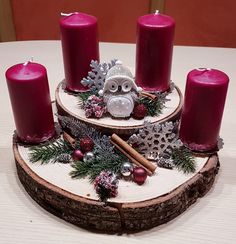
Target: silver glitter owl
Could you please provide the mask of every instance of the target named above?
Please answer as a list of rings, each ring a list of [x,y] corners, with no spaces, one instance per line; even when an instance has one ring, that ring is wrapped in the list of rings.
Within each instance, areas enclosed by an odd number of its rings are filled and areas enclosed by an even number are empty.
[[[125,118],[130,116],[133,110],[135,102],[138,98],[138,94],[142,89],[136,86],[134,79],[131,72],[127,67],[123,66],[121,62],[117,61],[115,66],[113,66],[108,72],[105,81],[103,90],[100,91],[99,94],[102,95],[107,106],[107,110],[113,117],[120,118]]]

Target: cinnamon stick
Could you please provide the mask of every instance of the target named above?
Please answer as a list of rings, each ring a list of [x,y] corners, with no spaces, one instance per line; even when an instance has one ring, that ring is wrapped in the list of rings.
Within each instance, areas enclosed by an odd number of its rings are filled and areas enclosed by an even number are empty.
[[[153,94],[143,91],[139,94],[142,95],[140,96],[147,97],[152,100],[156,100],[157,98],[157,96]]]
[[[116,134],[112,134],[111,139],[112,144],[114,145],[123,153],[135,164],[139,166],[141,166],[150,174],[154,173],[156,166],[153,164],[134,149],[127,143],[123,140],[117,135]]]
[[[63,136],[64,140],[68,142],[74,149],[76,141],[76,140],[67,133],[65,132],[64,131]]]
[[[133,163],[138,166],[144,168],[149,176],[153,174],[150,170],[145,167],[130,155],[123,149],[115,143],[112,141],[110,142],[121,152]]]

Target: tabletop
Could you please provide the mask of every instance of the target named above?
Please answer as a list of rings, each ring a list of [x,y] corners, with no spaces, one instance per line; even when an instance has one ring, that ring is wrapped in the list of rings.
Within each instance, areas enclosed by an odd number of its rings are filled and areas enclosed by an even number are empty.
[[[171,76],[174,83],[184,92],[187,72],[195,68],[204,67],[220,69],[230,76],[230,82],[220,134],[224,141],[224,147],[219,153],[221,167],[214,185],[208,193],[194,204],[186,211],[175,219],[168,223],[149,230],[134,234],[112,235],[93,233],[70,224],[54,216],[43,209],[29,197],[19,181],[17,176],[12,149],[12,136],[14,129],[14,122],[5,79],[5,72],[7,68],[15,64],[24,62],[33,57],[35,62],[43,64],[47,69],[52,101],[55,96],[55,90],[59,82],[63,80],[64,74],[61,47],[60,41],[26,41],[22,42],[16,42],[0,43],[0,163],[0,243],[9,244],[14,243],[41,243],[91,243],[142,243],[153,242],[178,244],[189,243],[194,244],[221,243],[236,243],[236,234],[235,230],[236,220],[236,114],[236,100],[236,49],[220,48],[175,46],[174,50]],[[100,43],[100,61],[109,61],[114,58],[119,59],[134,71],[135,57],[135,44]]]

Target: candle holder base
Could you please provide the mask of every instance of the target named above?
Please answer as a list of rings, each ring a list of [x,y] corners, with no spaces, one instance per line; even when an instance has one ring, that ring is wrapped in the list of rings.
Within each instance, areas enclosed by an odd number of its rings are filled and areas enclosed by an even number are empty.
[[[174,121],[178,119],[180,115],[183,103],[183,97],[181,92],[179,88],[175,85],[172,92],[168,94],[166,98],[167,100],[161,114],[157,116],[147,116],[143,119],[138,120],[131,117],[129,118],[118,119],[116,118],[106,116],[98,119],[96,118],[86,118],[84,109],[79,106],[79,98],[73,94],[69,93],[65,90],[63,86],[63,81],[58,86],[56,90],[56,104],[59,115],[67,116],[75,118],[97,129],[106,134],[110,135],[113,133],[126,136],[132,135],[134,133],[139,129],[143,127],[144,121],[147,120],[153,123],[159,123],[169,121]]]
[[[209,157],[196,157],[197,169],[195,173],[184,175],[178,171],[159,168],[158,173],[149,178],[145,185],[139,186],[128,181],[120,180],[119,187],[119,194],[115,199],[110,199],[106,204],[100,201],[88,179],[83,179],[76,181],[70,178],[69,173],[71,168],[70,164],[47,164],[42,166],[40,162],[32,163],[29,160],[29,147],[24,147],[13,140],[13,148],[16,164],[18,176],[22,184],[27,192],[38,204],[51,213],[71,223],[80,227],[95,231],[116,233],[127,232],[137,232],[152,228],[159,225],[167,222],[173,219],[182,213],[199,198],[204,196],[212,186],[219,168],[219,160],[217,154],[212,155]]]

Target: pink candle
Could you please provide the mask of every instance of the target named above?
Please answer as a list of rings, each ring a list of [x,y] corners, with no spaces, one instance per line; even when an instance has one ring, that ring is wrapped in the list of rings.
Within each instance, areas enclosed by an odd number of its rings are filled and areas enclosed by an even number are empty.
[[[142,16],[138,19],[137,26],[137,35],[136,58],[136,83],[140,86],[147,91],[164,91],[168,90],[170,82],[170,78],[172,58],[173,42],[174,37],[175,23],[174,19],[168,16],[160,14],[157,12],[154,14],[150,14]]]
[[[219,135],[220,128],[228,85],[229,79],[226,74],[218,70],[201,68],[193,70],[188,74],[187,79],[184,102],[184,105],[182,113],[180,129],[180,138],[184,144],[186,144],[191,149],[198,151],[207,151],[216,148]]]
[[[51,103],[48,83],[47,74],[45,67],[36,63],[28,62],[24,64],[18,64],[11,67],[6,71],[6,78],[13,112],[17,134],[19,138],[22,142],[31,143],[39,143],[45,141],[50,138],[55,134],[53,116]]]
[[[81,91],[85,91],[88,89],[81,84],[81,80],[88,75],[88,71],[90,71],[90,64],[91,60],[99,60],[99,50],[97,34],[97,19],[93,16],[82,13],[72,13],[65,17],[61,18],[60,22],[61,36],[62,47],[64,63],[64,67],[66,84],[67,89],[76,92]]]

